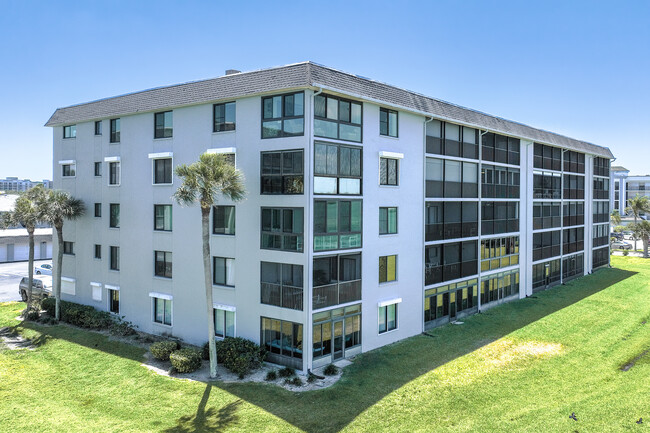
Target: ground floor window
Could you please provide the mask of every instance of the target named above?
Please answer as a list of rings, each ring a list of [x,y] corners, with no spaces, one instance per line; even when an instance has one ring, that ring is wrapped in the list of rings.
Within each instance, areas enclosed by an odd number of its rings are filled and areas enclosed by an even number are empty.
[[[484,277],[481,278],[481,304],[484,305],[519,293],[519,270],[514,270],[516,271],[501,272]]]
[[[424,315],[425,324],[433,322],[439,319],[455,317],[457,312],[472,309],[478,306],[478,279],[472,279],[461,282],[447,285],[425,290]]]
[[[215,335],[222,338],[227,337],[235,337],[235,311],[229,311],[222,309],[216,308],[214,309],[215,331]]]
[[[154,308],[154,322],[171,326],[172,324],[172,300],[170,300],[159,298],[153,298]]]
[[[584,271],[584,257],[583,253],[563,258],[562,268],[563,270],[563,279],[569,278],[578,275],[583,275]]]
[[[385,306],[379,307],[378,323],[379,333],[384,333],[393,330],[397,329],[397,320],[398,304],[391,304]]]
[[[312,314],[313,316],[313,355],[314,359],[334,355],[334,360],[343,357],[345,350],[361,345],[361,304],[357,304],[350,306]]]
[[[269,353],[269,360],[272,362],[287,362],[293,359],[302,359],[303,355],[303,326],[302,324],[263,317],[261,319],[261,344]]]
[[[561,266],[560,259],[556,259],[545,262],[536,264],[533,265],[532,276],[533,281],[532,285],[533,289],[540,287],[544,287],[560,280],[561,272]]]
[[[109,305],[109,311],[116,314],[119,314],[119,291],[117,290],[109,289],[108,291]]]
[[[595,268],[605,265],[609,264],[609,248],[605,247],[606,248],[602,248],[593,250],[592,266]]]

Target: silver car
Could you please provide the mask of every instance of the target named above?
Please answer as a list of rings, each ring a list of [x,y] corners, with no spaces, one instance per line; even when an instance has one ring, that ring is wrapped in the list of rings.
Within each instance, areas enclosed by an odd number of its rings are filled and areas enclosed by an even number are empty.
[[[40,274],[47,275],[52,275],[52,271],[53,267],[52,264],[46,263],[45,263],[34,267],[34,273],[37,275],[42,275]]]
[[[620,241],[616,241],[611,243],[611,248],[613,249],[617,249],[630,250],[633,248],[632,244]]]
[[[33,278],[32,295],[35,297],[48,297],[52,295],[52,276],[40,276]],[[23,277],[19,284],[19,293],[23,302],[27,302],[28,282],[28,277]]]

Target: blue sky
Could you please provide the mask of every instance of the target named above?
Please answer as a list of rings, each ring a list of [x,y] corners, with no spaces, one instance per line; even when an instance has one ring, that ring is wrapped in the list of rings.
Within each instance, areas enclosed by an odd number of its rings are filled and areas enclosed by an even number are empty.
[[[650,174],[650,121],[650,1],[603,2],[585,1],[329,1],[325,2],[169,1],[95,1],[65,2],[0,0],[0,177],[13,176],[36,179],[52,178],[52,130],[43,126],[55,108],[168,84],[221,76],[227,68],[249,70],[310,60],[530,125],[610,147],[620,163],[636,174]]]

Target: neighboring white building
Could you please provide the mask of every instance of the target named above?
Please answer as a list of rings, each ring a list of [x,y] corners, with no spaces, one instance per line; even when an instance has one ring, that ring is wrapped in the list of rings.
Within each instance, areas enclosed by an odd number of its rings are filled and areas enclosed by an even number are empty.
[[[10,262],[25,261],[29,260],[29,241],[28,234],[26,229],[15,228],[13,229],[0,230],[0,263]],[[52,259],[52,228],[36,228],[34,235],[34,260]]]
[[[621,216],[626,217],[632,217],[625,210],[629,205],[629,200],[639,195],[650,197],[650,175],[630,175],[628,170],[621,166],[611,166],[613,188],[610,195],[610,201],[613,210],[618,210]],[[643,213],[640,217],[647,218]]]
[[[32,181],[28,179],[19,179],[16,177],[8,177],[4,179],[0,179],[0,192],[23,192],[28,190],[37,185],[42,184],[46,188],[52,188],[52,183],[50,180],[36,181]]]
[[[247,200],[234,204],[222,199],[211,217],[214,309],[217,337],[235,335],[251,339],[270,349],[270,360],[306,370],[404,339],[428,329],[591,271],[609,263],[609,149],[478,112],[309,62],[244,73],[129,94],[56,110],[46,125],[53,127],[55,185],[86,201],[88,215],[64,226],[64,298],[118,313],[146,332],[175,335],[197,345],[206,342],[199,206],[181,208],[170,198],[181,182],[172,173],[176,165],[193,163],[203,151],[227,153],[246,176]]]

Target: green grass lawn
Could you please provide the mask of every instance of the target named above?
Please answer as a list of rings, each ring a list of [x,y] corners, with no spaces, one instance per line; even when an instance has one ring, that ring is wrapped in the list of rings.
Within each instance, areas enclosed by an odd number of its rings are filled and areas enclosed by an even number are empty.
[[[36,350],[0,351],[0,432],[74,431],[103,432],[297,431],[320,432],[345,431],[564,432],[650,431],[650,354],[643,354],[650,349],[650,261],[628,257],[612,257],[614,269],[601,269],[595,274],[465,319],[463,326],[448,325],[358,357],[335,386],[328,389],[304,393],[292,393],[271,385],[246,383],[209,385],[159,376],[140,366],[143,350],[112,341],[101,335],[64,326],[44,327],[31,323],[20,325],[15,319],[24,304],[0,304],[0,326],[15,326],[18,331],[41,344]],[[635,364],[625,372],[620,369],[633,359]],[[634,422],[642,416],[645,421],[640,426]],[[575,411],[578,422],[568,418]]]

